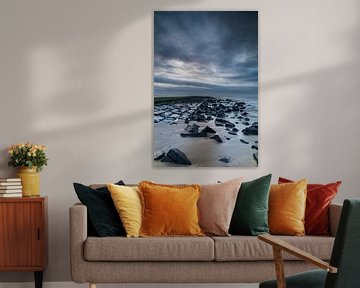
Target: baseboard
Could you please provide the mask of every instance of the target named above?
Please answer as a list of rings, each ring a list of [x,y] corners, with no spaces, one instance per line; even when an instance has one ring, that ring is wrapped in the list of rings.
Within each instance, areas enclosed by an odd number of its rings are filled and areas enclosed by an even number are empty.
[[[158,288],[258,288],[258,284],[255,283],[251,284],[223,284],[213,283],[209,284],[205,283],[206,284],[98,284],[96,288]],[[71,282],[44,282],[43,288],[87,288],[90,286],[87,284],[78,284]],[[17,283],[13,282],[0,282],[0,288],[34,288],[34,283],[28,282]]]

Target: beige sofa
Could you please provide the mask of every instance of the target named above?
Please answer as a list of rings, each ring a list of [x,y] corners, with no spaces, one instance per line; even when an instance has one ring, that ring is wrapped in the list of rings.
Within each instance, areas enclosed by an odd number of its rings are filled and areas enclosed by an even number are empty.
[[[91,288],[96,287],[96,283],[239,283],[260,282],[275,277],[271,246],[260,241],[254,236],[206,237],[164,237],[142,238],[110,237],[87,237],[87,207],[81,204],[77,204],[70,208],[70,231],[71,273],[73,281],[80,283],[90,283]],[[331,237],[307,236],[302,237],[286,236],[279,236],[285,240],[326,261],[330,259],[333,243],[342,206],[337,204],[331,204],[330,211]],[[299,261],[290,255],[284,254],[286,274],[294,273],[315,268],[304,262]]]

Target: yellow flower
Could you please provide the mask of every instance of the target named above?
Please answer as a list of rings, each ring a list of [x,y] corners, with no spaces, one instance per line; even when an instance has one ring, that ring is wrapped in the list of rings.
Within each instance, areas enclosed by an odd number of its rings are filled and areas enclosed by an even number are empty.
[[[9,149],[8,152],[10,155],[13,155],[14,151],[13,149]]]
[[[28,151],[27,156],[29,156],[30,158],[31,154],[30,151],[29,153]]]

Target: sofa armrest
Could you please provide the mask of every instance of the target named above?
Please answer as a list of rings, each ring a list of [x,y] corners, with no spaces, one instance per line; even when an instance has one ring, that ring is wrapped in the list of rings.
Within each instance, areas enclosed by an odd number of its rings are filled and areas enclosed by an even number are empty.
[[[70,225],[70,260],[71,274],[73,281],[80,283],[85,282],[86,276],[86,265],[85,260],[83,254],[83,246],[84,242],[87,238],[87,206],[80,204],[76,204],[69,209]]]
[[[331,203],[329,208],[329,212],[330,230],[330,235],[334,237],[336,236],[336,234],[340,218],[342,208],[342,204]]]

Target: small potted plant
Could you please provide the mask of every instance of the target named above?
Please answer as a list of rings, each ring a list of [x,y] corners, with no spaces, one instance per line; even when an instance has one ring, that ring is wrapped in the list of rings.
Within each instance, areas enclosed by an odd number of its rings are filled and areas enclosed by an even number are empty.
[[[29,143],[22,143],[9,146],[8,152],[10,157],[10,161],[8,162],[8,166],[19,167],[18,172],[16,176],[21,178],[22,186],[22,193],[24,197],[38,196],[40,195],[39,182],[39,176],[38,172],[42,171],[42,167],[47,165],[48,160],[45,153],[46,147],[42,145],[35,144],[27,142]]]

